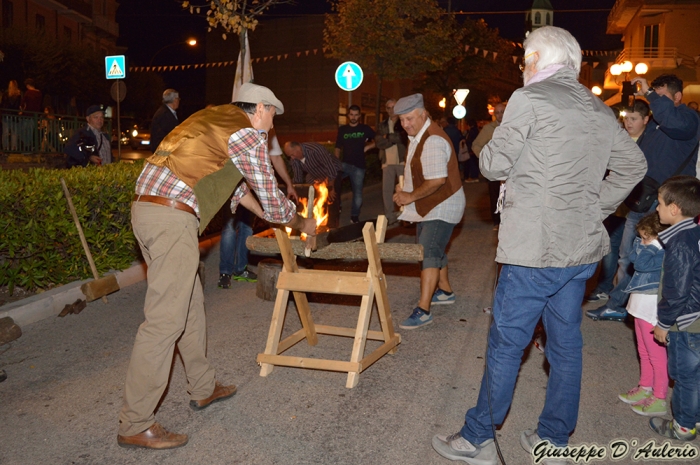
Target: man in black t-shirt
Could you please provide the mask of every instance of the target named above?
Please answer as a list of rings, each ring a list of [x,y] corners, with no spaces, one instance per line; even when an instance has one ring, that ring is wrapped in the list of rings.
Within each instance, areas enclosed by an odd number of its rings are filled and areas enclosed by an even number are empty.
[[[343,177],[349,177],[353,194],[351,213],[351,220],[354,224],[359,222],[359,216],[362,203],[362,190],[366,168],[365,153],[375,147],[373,140],[375,136],[374,130],[365,124],[360,124],[360,108],[356,105],[352,105],[348,110],[347,116],[349,124],[341,126],[339,128],[335,146],[335,157],[340,158],[342,148],[343,158]]]

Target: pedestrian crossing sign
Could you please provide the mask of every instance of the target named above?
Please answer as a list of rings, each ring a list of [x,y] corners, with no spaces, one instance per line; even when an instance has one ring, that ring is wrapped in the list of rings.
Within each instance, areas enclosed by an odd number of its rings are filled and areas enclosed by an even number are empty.
[[[105,61],[106,79],[124,79],[126,76],[126,71],[125,56],[122,55],[118,56],[106,56]]]

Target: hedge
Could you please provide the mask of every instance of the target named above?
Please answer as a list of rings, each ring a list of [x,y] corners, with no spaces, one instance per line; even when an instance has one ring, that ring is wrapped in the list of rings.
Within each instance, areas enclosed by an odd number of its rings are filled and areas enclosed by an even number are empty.
[[[66,170],[34,169],[27,172],[16,170],[0,170],[0,282],[0,286],[8,286],[11,293],[16,285],[31,291],[49,288],[79,279],[91,278],[92,274],[60,183],[61,176],[65,179],[99,274],[112,270],[122,270],[141,257],[130,224],[130,206],[134,191],[135,182],[142,168],[142,163],[130,164],[120,163],[105,166]]]

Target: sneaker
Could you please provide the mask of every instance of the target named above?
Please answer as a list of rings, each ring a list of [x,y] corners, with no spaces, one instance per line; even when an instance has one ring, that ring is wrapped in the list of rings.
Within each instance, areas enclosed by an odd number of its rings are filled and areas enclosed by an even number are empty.
[[[585,313],[590,318],[595,321],[607,321],[605,320],[624,322],[627,315],[627,311],[619,311],[611,309],[605,306],[603,306],[595,310],[590,310]]]
[[[229,289],[231,286],[231,275],[227,274],[220,274],[220,277],[218,283],[218,287],[224,289]]]
[[[649,424],[652,430],[661,436],[672,439],[677,439],[683,441],[691,441],[695,439],[697,435],[697,431],[696,428],[691,429],[682,427],[674,420],[667,420],[659,418],[651,418]]]
[[[237,281],[252,282],[256,282],[257,280],[257,276],[254,272],[247,270],[249,269],[244,269],[243,272],[242,272],[238,274],[234,274],[233,279]]]
[[[356,224],[360,222],[358,216],[351,216],[351,222],[354,224]]]
[[[459,432],[449,436],[443,435],[435,435],[432,440],[432,445],[436,452],[447,459],[461,461],[473,465],[498,465],[498,459],[495,445],[493,439],[489,439],[478,445],[473,444],[461,437]]]
[[[454,304],[456,300],[456,296],[454,292],[448,293],[438,288],[434,293],[431,300],[431,305],[445,305]]]
[[[532,456],[532,449],[538,444],[544,440],[539,437],[536,430],[527,430],[522,433],[520,439],[521,446]],[[568,460],[561,458],[546,458],[538,462],[539,464],[550,465],[566,465]],[[543,441],[549,442],[547,439]],[[556,446],[552,446],[555,448],[556,451]]]
[[[585,297],[586,302],[597,302],[606,301],[609,299],[609,295],[607,293],[600,291],[594,291],[594,292]]]
[[[411,315],[399,325],[400,328],[409,330],[418,328],[432,323],[433,319],[431,314],[426,312],[422,309],[420,307],[416,307],[413,311]]]
[[[652,396],[642,400],[635,404],[631,406],[632,410],[636,413],[645,416],[650,416],[650,417],[666,415],[667,411],[667,404],[665,400],[657,398],[652,395]]]
[[[651,388],[637,386],[626,393],[620,394],[618,397],[619,399],[628,404],[635,404],[648,398],[652,396],[652,392]]]

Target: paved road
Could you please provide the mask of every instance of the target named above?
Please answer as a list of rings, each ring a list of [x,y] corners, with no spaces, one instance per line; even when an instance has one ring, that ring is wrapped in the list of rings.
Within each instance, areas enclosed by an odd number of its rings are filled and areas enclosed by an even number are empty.
[[[273,303],[257,299],[254,284],[236,282],[230,290],[217,289],[218,248],[203,258],[206,265],[205,293],[209,333],[209,356],[221,381],[240,386],[235,397],[198,413],[189,410],[183,368],[178,358],[173,365],[170,386],[156,415],[168,429],[191,435],[188,446],[169,451],[126,450],[116,446],[117,418],[127,365],[137,327],[141,323],[145,283],[136,284],[109,296],[109,303],[93,302],[80,314],[45,320],[23,328],[24,335],[0,354],[0,366],[8,372],[9,379],[0,385],[0,463],[11,465],[54,463],[59,464],[446,464],[431,448],[430,441],[435,433],[452,433],[460,428],[466,408],[475,403],[482,374],[489,316],[481,310],[490,305],[495,269],[493,260],[497,236],[490,226],[486,184],[466,184],[467,203],[465,219],[455,231],[449,252],[451,279],[458,296],[457,304],[435,309],[435,323],[427,328],[400,332],[403,340],[396,354],[383,357],[361,375],[357,388],[345,389],[345,374],[277,367],[269,377],[261,377],[254,357],[264,349]],[[654,438],[645,418],[636,415],[616,396],[637,384],[638,367],[632,329],[625,324],[584,320],[584,374],[579,425],[570,442],[606,446],[615,438],[644,442]],[[498,436],[506,463],[520,465],[531,462],[518,443],[521,430],[534,427],[544,400],[547,375],[544,355],[533,347],[525,354],[512,408]],[[406,317],[419,298],[419,266],[384,263],[394,324]],[[353,326],[358,303],[340,299],[312,304],[312,311],[318,323]],[[324,358],[349,358],[352,342],[348,339],[320,335],[318,347],[311,348],[302,343],[292,349],[297,355]],[[376,216],[382,207],[378,188],[368,188],[364,216]],[[388,241],[413,242],[414,229],[394,228],[387,234]],[[285,334],[300,327],[292,303],[286,321]],[[346,200],[342,219],[347,223],[350,208]],[[633,463],[628,455],[620,464]],[[370,327],[377,328],[376,314]]]

